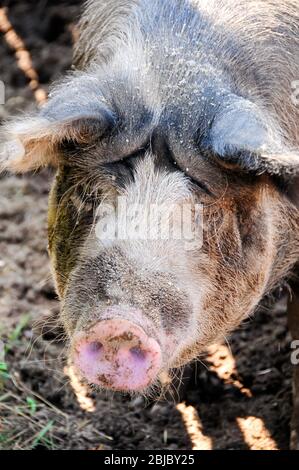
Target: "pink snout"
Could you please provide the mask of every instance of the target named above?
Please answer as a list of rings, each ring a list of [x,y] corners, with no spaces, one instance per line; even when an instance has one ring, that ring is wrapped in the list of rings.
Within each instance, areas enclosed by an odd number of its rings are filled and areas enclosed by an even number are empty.
[[[126,320],[120,319],[102,320],[86,332],[81,332],[77,333],[74,339],[73,354],[73,362],[78,371],[88,382],[110,389],[122,391],[135,391],[144,389],[152,383],[156,377],[160,369],[161,363],[161,350],[156,340],[147,336],[145,332],[138,326]]]

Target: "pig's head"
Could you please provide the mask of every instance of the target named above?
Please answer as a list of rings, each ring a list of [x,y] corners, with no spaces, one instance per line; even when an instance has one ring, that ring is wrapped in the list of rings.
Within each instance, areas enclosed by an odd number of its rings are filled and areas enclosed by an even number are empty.
[[[298,168],[299,156],[284,148],[274,123],[263,109],[247,100],[230,93],[203,92],[205,101],[183,97],[183,101],[165,100],[149,79],[148,87],[121,76],[101,76],[80,72],[57,87],[40,114],[9,125],[4,129],[6,142],[2,149],[2,167],[21,173],[47,164],[57,167],[57,175],[51,192],[49,206],[49,250],[58,293],[62,302],[61,318],[70,340],[70,356],[81,375],[89,383],[114,390],[143,391],[158,382],[159,374],[164,370],[180,366],[197,357],[210,344],[223,337],[254,311],[263,296],[272,289],[296,262],[298,251],[295,244],[298,215],[290,195],[291,181]],[[125,217],[120,206],[129,211]]]

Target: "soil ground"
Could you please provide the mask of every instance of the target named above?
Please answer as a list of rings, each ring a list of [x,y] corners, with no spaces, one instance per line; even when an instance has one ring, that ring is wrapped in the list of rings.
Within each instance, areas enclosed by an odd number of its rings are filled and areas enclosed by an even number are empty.
[[[39,174],[19,177],[1,175],[0,180],[0,322],[2,339],[6,345],[6,354],[0,370],[0,448],[27,449],[43,448],[54,449],[188,449],[192,448],[233,449],[288,449],[291,400],[290,338],[287,332],[284,301],[272,308],[263,308],[230,338],[230,349],[225,345],[211,349],[203,363],[198,363],[194,374],[188,384],[184,402],[178,403],[162,400],[155,403],[146,402],[142,399],[108,394],[91,394],[82,388],[65,364],[63,344],[50,341],[55,337],[49,333],[47,342],[40,335],[38,329],[33,327],[37,320],[44,321],[49,314],[58,315],[59,307],[52,284],[47,254],[46,227],[47,197],[52,175],[46,171]],[[10,21],[30,53],[42,87],[47,91],[50,82],[58,78],[70,66],[73,25],[79,15],[81,1],[3,1]],[[33,95],[28,86],[28,80],[18,66],[14,52],[7,44],[6,38],[0,32],[0,78],[6,85],[6,105],[0,107],[0,119],[4,119],[29,107],[35,106]]]

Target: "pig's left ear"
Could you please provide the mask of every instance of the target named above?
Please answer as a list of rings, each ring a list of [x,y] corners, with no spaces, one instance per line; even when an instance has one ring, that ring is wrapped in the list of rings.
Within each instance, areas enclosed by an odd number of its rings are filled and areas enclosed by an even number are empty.
[[[62,84],[53,94],[46,105],[42,108],[40,113],[35,117],[28,116],[7,124],[1,129],[0,142],[0,172],[6,170],[21,173],[37,169],[48,165],[57,166],[59,161],[59,147],[62,142],[68,141],[80,144],[89,143],[102,136],[115,124],[115,117],[105,103],[98,84],[95,80],[86,78],[82,80],[78,79]]]
[[[224,103],[219,108],[214,118],[205,144],[221,163],[230,168],[234,168],[258,174],[266,173],[274,175],[282,176],[294,175],[299,174],[299,149],[293,149],[289,148],[283,143],[283,139],[277,125],[267,112],[248,100],[233,95]]]

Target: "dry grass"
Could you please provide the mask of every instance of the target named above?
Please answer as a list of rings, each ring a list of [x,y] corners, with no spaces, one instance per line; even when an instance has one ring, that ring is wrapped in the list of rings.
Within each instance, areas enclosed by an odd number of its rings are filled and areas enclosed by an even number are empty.
[[[22,381],[19,373],[15,368],[18,364],[18,360],[14,366],[12,360],[6,360],[6,358],[13,358],[16,350],[25,339],[23,333],[31,318],[27,315],[22,317],[16,327],[11,331],[1,332],[1,338],[4,345],[4,349],[0,363],[0,449],[26,450],[41,447],[48,449],[56,449],[62,440],[56,431],[56,428],[67,427],[68,423],[68,416],[49,402],[39,394],[28,388]]]

